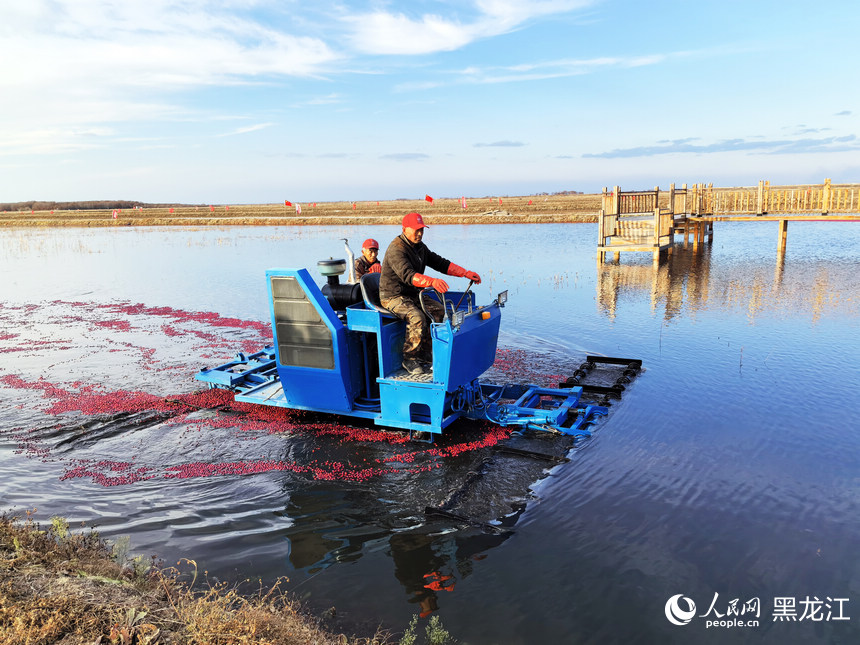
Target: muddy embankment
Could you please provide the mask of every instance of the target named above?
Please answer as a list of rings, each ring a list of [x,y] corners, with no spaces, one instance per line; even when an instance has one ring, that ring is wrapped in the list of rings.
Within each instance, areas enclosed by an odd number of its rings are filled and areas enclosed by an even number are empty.
[[[531,196],[466,198],[466,209],[459,199],[411,200],[301,203],[298,208],[293,204],[214,205],[181,205],[109,210],[24,210],[0,212],[0,227],[74,227],[129,226],[324,225],[397,225],[406,213],[416,211],[424,215],[428,224],[482,224],[596,222],[601,198],[599,194],[585,195],[535,195]]]

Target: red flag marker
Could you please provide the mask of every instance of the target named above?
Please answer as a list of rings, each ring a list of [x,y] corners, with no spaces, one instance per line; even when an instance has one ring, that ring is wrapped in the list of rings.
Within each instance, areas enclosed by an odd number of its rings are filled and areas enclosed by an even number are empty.
[[[214,209],[214,205],[210,205],[210,212],[214,212],[215,208]]]
[[[430,202],[428,203],[433,203],[434,199],[430,196],[429,195],[425,195],[425,201]]]
[[[290,201],[286,200],[284,200],[284,205],[287,206],[292,206],[292,203]]]

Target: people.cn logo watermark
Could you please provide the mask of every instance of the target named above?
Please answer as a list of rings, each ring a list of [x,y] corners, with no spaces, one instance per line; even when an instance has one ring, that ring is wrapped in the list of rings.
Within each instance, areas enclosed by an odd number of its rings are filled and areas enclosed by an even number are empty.
[[[689,623],[696,614],[696,606],[693,600],[680,593],[669,598],[665,606],[665,614],[667,619],[675,625],[681,626]],[[681,607],[685,604],[685,608]]]
[[[762,600],[758,597],[752,597],[742,602],[741,597],[722,601],[716,591],[706,612],[697,615],[697,606],[693,599],[683,594],[676,594],[669,598],[665,605],[665,615],[668,621],[677,626],[686,626],[695,618],[703,619],[705,629],[716,628],[759,628],[762,614]],[[850,598],[825,596],[823,600],[816,596],[802,598],[775,596],[773,602],[772,622],[849,622],[852,618],[848,615]]]

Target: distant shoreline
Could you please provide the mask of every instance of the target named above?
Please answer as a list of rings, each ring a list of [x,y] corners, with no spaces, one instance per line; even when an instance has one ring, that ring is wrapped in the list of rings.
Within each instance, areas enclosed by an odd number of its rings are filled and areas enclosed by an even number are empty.
[[[302,203],[298,204],[165,206],[106,209],[0,212],[0,227],[104,227],[127,226],[285,226],[360,225],[398,225],[406,213],[416,211],[422,214],[429,225],[596,222],[601,200],[601,194],[543,195],[467,199],[465,209],[460,199],[406,200]]]

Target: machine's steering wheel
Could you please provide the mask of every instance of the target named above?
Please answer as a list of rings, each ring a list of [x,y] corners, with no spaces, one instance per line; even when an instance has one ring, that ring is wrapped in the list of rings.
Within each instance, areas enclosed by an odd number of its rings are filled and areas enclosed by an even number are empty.
[[[443,320],[453,318],[453,313],[457,311],[464,299],[475,282],[470,280],[466,290],[462,294],[458,302],[454,305],[453,301],[445,298],[443,294],[433,287],[426,287],[419,292],[419,302],[422,310],[432,321],[432,316],[428,313],[424,304],[424,299],[425,292],[432,292],[436,294],[444,309],[444,316]],[[451,305],[451,312],[450,317],[448,311],[448,305]]]
[[[426,309],[424,302],[424,295],[431,292],[435,293],[443,307],[444,313],[443,321],[449,318],[448,311],[448,305],[449,303],[453,305],[452,301],[446,299],[443,294],[433,287],[424,287],[419,293],[419,303],[423,312],[427,315],[430,320],[436,322],[432,315],[430,315]]]

